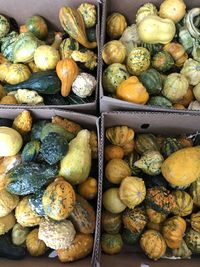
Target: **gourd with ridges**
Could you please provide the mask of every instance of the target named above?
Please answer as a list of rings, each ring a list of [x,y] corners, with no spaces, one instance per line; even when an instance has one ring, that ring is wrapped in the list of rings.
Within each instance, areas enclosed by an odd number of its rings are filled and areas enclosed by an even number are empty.
[[[200,176],[196,181],[192,183],[190,187],[190,191],[189,191],[191,196],[193,200],[193,203],[198,207],[200,207]]]
[[[192,253],[197,254],[195,253],[199,254],[200,252],[200,232],[198,232],[192,229],[189,229],[186,233],[185,237],[184,238],[187,245],[192,252]]]
[[[157,106],[163,108],[172,108],[172,104],[168,99],[163,96],[154,96],[150,98],[148,102],[148,105],[153,106]]]
[[[184,1],[182,0],[164,0],[160,6],[159,15],[160,17],[165,18],[171,19],[175,23],[179,22],[184,16],[186,12],[186,5]]]
[[[125,59],[126,55],[126,48],[121,41],[115,40],[108,42],[104,45],[102,53],[102,57],[105,63],[108,65],[115,63],[123,63]]]
[[[27,80],[30,78],[31,73],[29,69],[26,65],[20,64],[12,64],[8,69],[8,71],[6,75],[5,80],[6,82],[13,85],[18,84]]]
[[[139,134],[136,136],[135,143],[136,149],[139,154],[142,154],[148,151],[159,151],[159,149],[158,145],[156,141],[156,137],[152,134]]]
[[[145,48],[150,52],[151,56],[152,56],[161,51],[163,47],[163,45],[159,43],[155,44],[153,44],[141,42],[141,43],[140,45]]]
[[[120,38],[127,26],[127,22],[125,16],[118,12],[114,12],[109,16],[108,17],[106,21],[106,32],[110,39],[116,39]]]
[[[111,234],[115,234],[119,233],[120,230],[122,225],[122,219],[121,214],[114,214],[107,211],[103,211],[102,218],[102,222],[101,220],[103,230],[107,233]]]
[[[196,213],[193,213],[191,216],[191,221],[190,219],[192,229],[198,232],[200,232],[200,211]]]
[[[111,143],[114,145],[118,145],[118,146],[122,147],[126,144],[130,142],[134,138],[134,134],[135,134],[133,129],[127,126],[117,126],[115,127],[111,127],[106,130],[106,137],[109,141]]]
[[[10,29],[10,24],[7,18],[2,15],[0,15],[0,38],[4,37],[5,36],[6,36]]]
[[[190,10],[189,11],[187,15],[186,14],[186,18],[185,20],[186,26],[190,33],[194,38],[199,39],[200,37],[200,32],[198,28],[194,25],[194,18],[200,15],[200,8],[194,8]]]
[[[42,39],[42,40],[46,38],[48,33],[48,28],[45,20],[41,16],[35,15],[31,17],[26,21],[26,26],[28,30],[29,31],[33,33],[37,38]]]
[[[4,56],[6,58],[10,61],[13,61],[13,50],[14,44],[17,39],[18,35],[18,33],[14,31],[13,31],[10,33],[5,37],[1,39],[1,52]]]
[[[175,62],[175,64],[178,68],[179,67],[183,66],[184,63],[188,58],[187,52],[186,54],[184,47],[181,44],[172,42],[167,44],[166,44],[163,49],[163,50],[168,52],[173,58]]]
[[[169,53],[165,51],[161,51],[154,55],[154,56],[152,60],[152,64],[153,68],[154,68],[159,71],[161,72],[165,72],[170,70],[173,66],[174,65],[174,61],[172,57]]]
[[[31,256],[36,257],[43,255],[46,251],[47,248],[44,242],[38,238],[38,234],[39,230],[37,228],[33,230],[28,234],[28,235],[26,239],[26,246],[28,251]]]
[[[159,94],[162,89],[162,81],[161,76],[159,72],[152,68],[140,74],[139,78],[140,80],[143,84],[147,90],[147,91],[150,95],[154,95]]]
[[[137,175],[141,174],[141,170],[135,166],[134,167],[134,163],[138,160],[139,160],[140,157],[138,153],[137,155],[137,152],[134,150],[131,154],[127,155],[124,159],[128,164],[131,170],[132,177],[133,176],[139,176]]]
[[[182,146],[180,142],[175,138],[167,137],[164,141],[163,146],[162,144],[161,152],[164,157],[165,158],[169,157],[171,154],[177,151],[182,148]]]
[[[173,211],[174,214],[179,216],[183,217],[187,216],[192,213],[193,207],[193,201],[189,194],[187,192],[179,190],[177,190],[173,192],[172,193],[175,198],[176,206]]]
[[[190,85],[194,85],[194,86],[200,83],[200,62],[197,61],[191,58],[187,59],[189,60],[186,60],[180,73],[184,75],[187,78]]]

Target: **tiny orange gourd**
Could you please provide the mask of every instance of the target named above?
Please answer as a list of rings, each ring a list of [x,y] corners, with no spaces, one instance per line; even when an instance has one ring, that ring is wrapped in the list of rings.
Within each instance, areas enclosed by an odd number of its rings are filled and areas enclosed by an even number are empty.
[[[84,182],[78,185],[78,193],[83,197],[86,199],[91,200],[89,199],[93,199],[95,198],[97,194],[97,190],[98,186],[97,181],[96,179],[92,177],[88,177]]]
[[[61,86],[61,95],[65,97],[70,93],[71,88],[72,84],[76,78],[79,72],[79,69],[76,63],[73,59],[68,58],[58,61],[56,68],[56,71],[58,76],[61,81],[62,85]]]
[[[106,161],[109,161],[113,159],[123,159],[124,155],[124,151],[122,147],[115,145],[110,144],[112,145],[107,145],[105,148],[105,157]]]

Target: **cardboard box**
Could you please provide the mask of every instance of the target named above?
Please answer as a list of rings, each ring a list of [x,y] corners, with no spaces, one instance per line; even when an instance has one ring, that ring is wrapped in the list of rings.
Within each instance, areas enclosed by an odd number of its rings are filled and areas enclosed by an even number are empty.
[[[102,187],[104,176],[105,163],[104,160],[104,147],[106,139],[105,132],[107,128],[122,125],[126,125],[134,129],[135,133],[151,133],[169,136],[169,135],[192,134],[197,132],[200,128],[200,115],[190,114],[147,112],[122,112],[113,112],[103,113],[101,117],[100,153],[100,172],[99,191],[100,197],[102,192]],[[185,267],[190,265],[193,267],[199,266],[200,261],[200,257],[194,257],[190,260],[177,260],[161,259],[155,262],[149,259],[137,248],[129,246],[124,246],[123,250],[120,254],[109,256],[111,255],[106,255],[101,252],[100,242],[99,241],[99,246],[96,250],[96,267],[100,266],[104,267],[108,267],[112,266],[119,267],[125,266],[144,267],[150,266],[151,267],[164,267],[170,266],[174,267],[183,266]],[[100,240],[101,229],[98,229],[98,239]],[[146,266],[141,264],[146,264]],[[102,205],[101,208],[102,211]]]
[[[7,1],[1,1],[0,6],[0,13],[6,15],[6,16],[15,18],[19,26],[20,25],[25,24],[26,20],[34,14],[38,14],[44,17],[48,22],[51,27],[56,30],[63,30],[60,24],[59,19],[59,11],[62,6],[70,6],[76,8],[85,1],[81,0],[57,0],[53,1],[49,0],[36,1],[26,0],[9,0]],[[96,114],[96,108],[98,101],[98,83],[97,83],[94,102],[86,104],[80,105],[61,105],[57,106],[53,105],[50,106],[46,105],[47,106],[40,105],[36,106],[20,105],[12,105],[13,108],[44,108],[59,108],[69,110],[78,111],[91,114]],[[87,0],[86,2],[96,5],[97,11],[97,20],[96,33],[98,46],[99,48],[100,26],[100,13],[99,2],[96,0]],[[11,105],[0,105],[0,107],[6,107],[10,108]],[[97,69],[97,73],[99,72],[99,68],[100,64],[98,63]],[[97,77],[98,80],[98,74]]]
[[[148,2],[154,3],[158,8],[163,1],[164,0],[139,0],[135,1],[125,0],[103,0],[102,13],[101,36],[100,48],[100,52],[102,53],[103,45],[107,42],[106,37],[106,20],[107,16],[114,12],[119,12],[126,16],[129,24],[135,23],[135,19],[136,13],[140,6]],[[126,111],[130,110],[137,110],[156,111],[175,112],[179,113],[182,112],[186,112],[192,113],[193,111],[186,110],[182,111],[175,109],[169,109],[152,106],[133,104],[129,102],[124,101],[112,98],[105,95],[102,84],[102,75],[104,67],[104,64],[102,59],[102,55],[100,55],[100,71],[99,84],[100,106],[100,111],[103,112],[118,110]],[[199,7],[199,0],[184,0],[187,5],[187,8]]]
[[[50,119],[54,116],[58,115],[58,116],[72,120],[80,124],[84,128],[97,131],[98,137],[99,142],[99,132],[100,134],[99,125],[99,120],[96,116],[81,114],[73,112],[59,110],[53,109],[49,110],[45,109],[25,109],[30,111],[34,119]],[[58,266],[64,266],[57,258],[53,259],[46,256],[37,258],[27,256],[25,259],[17,261],[5,259],[0,257],[0,266],[9,267],[14,267],[17,265],[21,267],[44,267],[48,265],[49,267]],[[63,264],[67,267],[85,267],[94,266],[95,256],[95,250],[97,242],[97,238],[98,236],[95,230],[94,239],[94,246],[93,255],[91,256],[73,263],[67,264],[68,263]],[[23,109],[0,109],[0,118],[5,118],[14,119]],[[96,218],[96,230],[98,227],[99,221],[101,220],[99,211],[101,198],[97,199]],[[99,166],[96,167],[99,169]]]

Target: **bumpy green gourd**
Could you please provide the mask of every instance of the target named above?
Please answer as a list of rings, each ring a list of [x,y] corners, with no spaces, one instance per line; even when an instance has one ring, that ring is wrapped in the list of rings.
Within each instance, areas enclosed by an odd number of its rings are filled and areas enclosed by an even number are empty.
[[[40,142],[36,140],[32,141],[31,141],[25,145],[22,151],[21,157],[22,155],[22,161],[35,161],[39,153],[40,149]]]

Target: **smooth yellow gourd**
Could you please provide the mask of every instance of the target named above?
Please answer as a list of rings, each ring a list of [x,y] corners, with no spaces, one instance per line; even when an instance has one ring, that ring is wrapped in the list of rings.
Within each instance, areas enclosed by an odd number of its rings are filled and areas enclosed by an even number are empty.
[[[174,37],[176,30],[176,29],[175,25],[173,21],[169,19],[163,19],[157,16],[153,15],[149,15],[142,20],[138,26],[138,34],[141,40],[146,43],[156,44],[157,43],[166,44],[170,42]]]
[[[200,177],[200,146],[196,146],[198,147],[190,147],[179,150],[169,156],[164,162],[161,167],[162,173],[166,180],[170,183],[176,186],[184,186],[193,182],[199,177]]]

